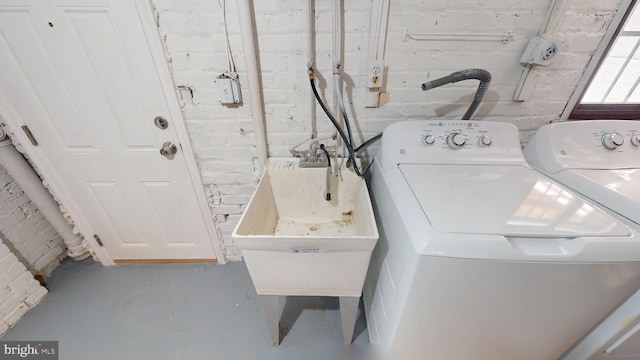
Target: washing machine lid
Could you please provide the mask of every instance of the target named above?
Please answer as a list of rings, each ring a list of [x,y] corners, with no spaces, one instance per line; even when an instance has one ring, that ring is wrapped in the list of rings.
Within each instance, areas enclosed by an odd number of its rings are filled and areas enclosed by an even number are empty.
[[[640,169],[566,169],[554,176],[559,181],[583,195],[593,200],[640,225]]]
[[[473,165],[426,165],[400,164],[400,169],[430,223],[437,229],[444,232],[468,234],[490,234],[519,237],[585,237],[630,236],[629,229],[610,216],[564,188],[523,165],[509,166]]]

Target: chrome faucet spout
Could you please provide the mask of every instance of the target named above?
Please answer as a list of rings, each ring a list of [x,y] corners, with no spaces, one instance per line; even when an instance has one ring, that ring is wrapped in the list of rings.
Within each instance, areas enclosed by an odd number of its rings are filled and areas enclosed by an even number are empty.
[[[331,159],[329,153],[325,147],[324,144],[320,144],[320,148],[324,153],[326,157],[327,161],[326,184],[325,199],[326,201],[330,201],[332,200],[332,196],[331,192],[332,188],[333,173],[331,163]]]
[[[332,199],[332,194],[331,192],[333,175],[332,174],[332,167],[328,165],[326,175],[326,198],[325,196],[326,201],[331,201]]]

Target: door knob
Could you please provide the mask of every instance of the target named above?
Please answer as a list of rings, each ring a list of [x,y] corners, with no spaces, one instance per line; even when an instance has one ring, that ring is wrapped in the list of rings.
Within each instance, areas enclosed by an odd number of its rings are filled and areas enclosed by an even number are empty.
[[[170,142],[165,142],[160,149],[160,154],[170,160],[172,160],[177,152],[177,146],[174,144]]]

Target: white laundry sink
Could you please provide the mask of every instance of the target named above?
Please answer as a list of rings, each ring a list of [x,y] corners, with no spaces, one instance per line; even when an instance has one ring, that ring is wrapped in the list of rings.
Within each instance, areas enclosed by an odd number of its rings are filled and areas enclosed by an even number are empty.
[[[268,160],[265,172],[233,235],[245,261],[258,295],[295,295],[360,297],[370,257],[378,238],[378,234],[366,183],[349,169],[345,169],[345,160],[334,174],[331,201],[325,200],[326,190],[326,168],[299,168],[297,158],[273,158]]]

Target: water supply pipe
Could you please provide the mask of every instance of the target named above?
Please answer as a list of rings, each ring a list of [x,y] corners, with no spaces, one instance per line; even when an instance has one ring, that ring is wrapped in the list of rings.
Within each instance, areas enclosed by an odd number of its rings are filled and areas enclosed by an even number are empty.
[[[82,244],[83,240],[82,236],[74,234],[71,225],[66,221],[61,212],[58,205],[52,196],[44,186],[41,180],[34,170],[19,152],[14,147],[11,140],[3,132],[0,137],[0,158],[0,164],[17,183],[27,196],[31,200],[46,219],[62,238],[68,249],[68,255],[76,260],[82,260],[88,258],[90,254],[87,248]]]
[[[315,67],[314,56],[314,26],[315,22],[314,9],[314,4],[315,0],[308,0],[307,5],[307,13],[308,17],[307,30],[307,36],[308,56],[307,67],[308,71],[313,72]],[[312,89],[309,89],[309,115],[311,127],[311,139],[312,143],[318,137],[317,128],[317,121],[315,109],[315,98]]]
[[[252,0],[238,0],[237,4],[244,55],[249,89],[249,94],[251,105],[255,139],[256,139],[256,147],[258,154],[259,168],[258,170],[261,174],[264,169],[268,156],[268,152],[265,127],[264,110],[263,100],[261,92],[261,87],[256,49],[256,41],[255,36],[256,32],[253,20],[253,5]]]
[[[489,86],[491,79],[491,75],[488,71],[481,69],[467,69],[461,71],[455,72],[447,76],[427,82],[422,84],[422,90],[424,91],[435,88],[440,86],[465,80],[473,79],[480,80],[480,83],[475,93],[473,101],[464,115],[463,115],[462,120],[469,120],[479,106]]]
[[[341,59],[341,51],[342,47],[341,43],[342,27],[341,15],[342,1],[340,0],[334,0],[333,23],[334,26],[333,31],[333,62],[332,62],[334,83],[333,90],[333,104],[332,108],[334,116],[339,125],[341,122],[341,114],[339,106],[339,100],[338,93],[340,85]]]

